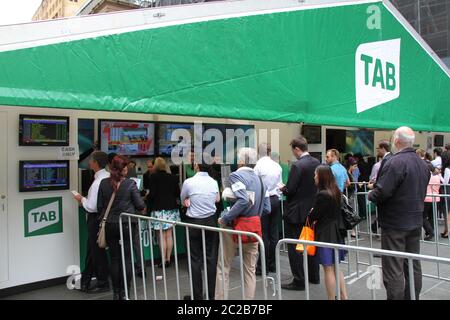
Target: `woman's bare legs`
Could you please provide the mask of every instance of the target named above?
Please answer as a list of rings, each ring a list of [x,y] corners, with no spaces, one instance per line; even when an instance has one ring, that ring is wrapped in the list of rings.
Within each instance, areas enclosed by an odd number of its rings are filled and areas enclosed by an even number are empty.
[[[173,248],[174,243],[173,242],[172,228],[168,228],[170,229],[164,230],[165,246],[165,261],[170,262],[171,258],[171,255]]]
[[[334,265],[332,266],[323,266],[324,271],[325,275],[325,284],[327,292],[327,296],[329,300],[335,300],[336,298],[336,284],[335,269]],[[339,277],[340,285],[341,299],[347,301],[348,297],[346,289],[344,277],[342,272],[340,272]]]

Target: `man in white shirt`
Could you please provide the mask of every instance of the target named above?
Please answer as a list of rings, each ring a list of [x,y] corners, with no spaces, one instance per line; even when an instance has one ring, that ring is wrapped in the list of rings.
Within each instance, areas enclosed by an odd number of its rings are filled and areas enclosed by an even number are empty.
[[[435,148],[433,151],[434,156],[434,160],[432,161],[431,162],[435,168],[439,169],[440,170],[442,166],[442,159],[441,157],[442,153],[442,149],[440,148]]]
[[[195,224],[212,227],[217,227],[216,202],[220,201],[218,182],[209,176],[210,165],[203,163],[194,163],[194,169],[196,173],[193,177],[186,179],[183,184],[180,197],[182,202],[187,208],[185,222]],[[185,301],[192,298],[195,300],[203,300],[204,296],[203,291],[203,284],[201,271],[204,264],[203,257],[203,250],[205,250],[206,263],[207,269],[205,271],[207,280],[208,292],[208,299],[214,299],[216,280],[216,270],[218,255],[219,235],[217,232],[205,231],[205,246],[203,249],[203,241],[201,229],[190,228],[189,232],[190,248],[192,268],[193,297],[189,296],[184,297]],[[207,156],[203,155],[204,161]]]
[[[105,249],[99,248],[96,242],[99,229],[100,215],[97,211],[97,199],[100,182],[105,178],[109,178],[110,174],[105,169],[108,163],[108,158],[107,154],[101,151],[95,151],[89,160],[89,168],[95,172],[94,181],[89,189],[87,197],[84,197],[78,194],[74,195],[75,200],[77,200],[87,213],[87,227],[88,231],[87,252],[85,262],[85,268],[82,273],[81,282],[81,291],[89,293],[97,293],[110,291],[108,278],[109,276],[108,263]],[[93,288],[89,288],[91,280],[94,275],[97,279],[97,285]]]
[[[254,168],[255,173],[260,176],[270,196],[271,210],[270,214],[261,216],[262,234],[265,247],[266,261],[266,269],[270,272],[275,272],[275,251],[277,243],[279,239],[278,223],[280,219],[280,199],[281,193],[279,188],[282,184],[282,168],[277,162],[273,161],[269,155],[271,154],[271,145],[267,143],[261,143],[258,149],[259,159]],[[259,256],[257,266],[256,275],[261,275],[261,259]]]

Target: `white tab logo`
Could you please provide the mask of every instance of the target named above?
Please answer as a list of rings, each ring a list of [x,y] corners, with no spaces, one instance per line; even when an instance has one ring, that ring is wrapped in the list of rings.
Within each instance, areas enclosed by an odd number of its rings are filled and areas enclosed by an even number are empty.
[[[57,201],[52,203],[36,208],[30,211],[28,218],[28,222],[29,228],[28,232],[31,233],[35,231],[39,230],[51,225],[59,223],[59,216],[60,218],[59,210],[59,206]]]
[[[355,76],[357,113],[359,113],[396,99],[400,96],[400,49],[401,39],[392,39],[394,40],[381,41],[362,44],[358,46],[355,57]]]

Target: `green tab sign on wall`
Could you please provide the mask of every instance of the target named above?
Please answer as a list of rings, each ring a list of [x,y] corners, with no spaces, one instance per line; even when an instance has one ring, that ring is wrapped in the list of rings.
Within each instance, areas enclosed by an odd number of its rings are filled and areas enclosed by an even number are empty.
[[[62,207],[62,197],[54,197],[50,198],[28,199],[24,200],[24,215],[25,237],[37,236],[63,232]]]

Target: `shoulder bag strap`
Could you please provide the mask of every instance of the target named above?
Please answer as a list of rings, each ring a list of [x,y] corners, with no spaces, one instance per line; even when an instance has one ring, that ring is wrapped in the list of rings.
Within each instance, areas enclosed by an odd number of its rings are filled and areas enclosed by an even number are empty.
[[[117,189],[118,190],[114,191],[108,204],[107,208],[103,217],[102,221],[106,221],[110,212],[110,210],[114,201],[116,194],[119,189],[121,182],[121,180],[118,184]]]

